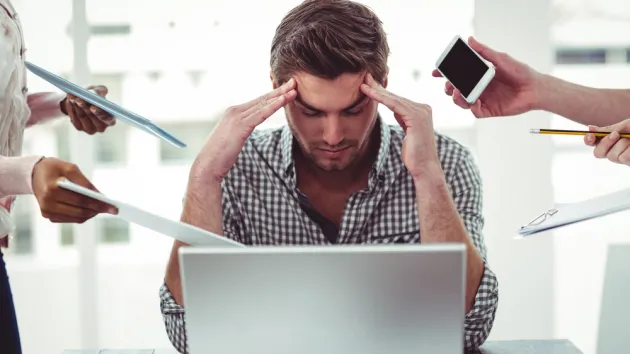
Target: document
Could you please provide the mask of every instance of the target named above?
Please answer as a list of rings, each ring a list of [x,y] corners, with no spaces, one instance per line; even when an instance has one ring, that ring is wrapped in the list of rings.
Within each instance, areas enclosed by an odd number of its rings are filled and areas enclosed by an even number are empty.
[[[117,119],[122,121],[148,133],[161,139],[177,147],[182,148],[186,147],[186,144],[151,121],[132,112],[90,91],[60,77],[38,66],[27,61],[25,64],[26,68],[34,74],[44,79],[64,92],[71,94],[84,100],[89,103],[102,109]]]
[[[246,247],[245,245],[227,238],[188,224],[159,216],[130,205],[111,199],[100,193],[91,190],[67,180],[61,180],[57,183],[60,187],[86,196],[109,204],[118,208],[118,217],[131,223],[137,224],[157,232],[193,246],[220,247]]]
[[[518,232],[520,236],[528,236],[557,228],[600,217],[623,211],[630,209],[630,189],[626,189],[594,198],[574,203],[557,204],[555,207],[543,213],[536,218],[520,228]]]

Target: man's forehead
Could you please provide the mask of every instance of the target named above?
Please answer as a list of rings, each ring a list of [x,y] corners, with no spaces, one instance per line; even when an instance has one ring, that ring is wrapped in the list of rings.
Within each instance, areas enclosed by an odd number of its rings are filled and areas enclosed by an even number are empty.
[[[296,101],[310,108],[316,107],[320,110],[329,105],[336,106],[350,106],[357,103],[363,99],[364,95],[360,88],[361,84],[364,82],[365,74],[344,74],[333,80],[326,79],[307,74],[295,74],[297,97]]]

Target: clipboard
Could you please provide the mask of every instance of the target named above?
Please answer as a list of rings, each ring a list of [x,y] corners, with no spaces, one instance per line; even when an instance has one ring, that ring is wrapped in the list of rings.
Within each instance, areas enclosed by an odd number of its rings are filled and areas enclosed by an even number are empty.
[[[245,245],[230,239],[182,222],[172,220],[140,209],[134,206],[106,197],[104,194],[96,192],[74,183],[66,179],[61,179],[56,183],[60,187],[103,202],[118,208],[118,213],[116,216],[128,222],[136,224],[183,242],[192,246],[221,247],[246,247]]]
[[[615,192],[590,199],[574,203],[557,204],[552,208],[544,212],[519,229],[518,233],[520,237],[529,236],[565,226],[628,210],[630,209],[630,189],[626,189]]]
[[[179,148],[183,148],[187,146],[186,144],[168,132],[151,121],[116,104],[92,92],[58,76],[36,65],[26,61],[25,65],[28,70],[65,92],[78,97],[93,105],[102,109],[117,119],[135,127],[161,139]]]

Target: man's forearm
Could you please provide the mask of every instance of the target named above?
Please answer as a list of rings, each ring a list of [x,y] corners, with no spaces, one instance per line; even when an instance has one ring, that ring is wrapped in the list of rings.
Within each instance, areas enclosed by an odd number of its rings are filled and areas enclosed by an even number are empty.
[[[207,180],[191,174],[186,194],[181,221],[206,230],[219,235],[223,235],[222,224],[222,195],[220,182],[213,179]],[[166,271],[165,282],[174,299],[178,305],[183,306],[180,271],[178,252],[179,248],[187,245],[179,241],[175,241],[170,256]]]
[[[540,103],[534,108],[548,111],[585,125],[593,125],[601,127],[614,124],[630,117],[630,89],[602,89],[587,87],[568,82],[545,74],[540,81],[538,92],[540,96]]]
[[[472,241],[461,219],[452,199],[442,170],[438,165],[421,177],[415,179],[416,196],[420,228],[421,243],[464,243],[467,249],[466,282],[466,312],[471,311],[484,271],[484,263]]]

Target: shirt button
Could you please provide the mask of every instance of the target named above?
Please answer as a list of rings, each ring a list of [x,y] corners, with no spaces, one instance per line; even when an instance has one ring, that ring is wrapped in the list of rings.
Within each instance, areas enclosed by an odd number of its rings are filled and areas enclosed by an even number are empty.
[[[19,16],[18,13],[14,13],[13,16],[14,20],[19,20]]]
[[[23,87],[22,89],[22,93],[26,94],[28,92],[28,88],[27,87]]]

